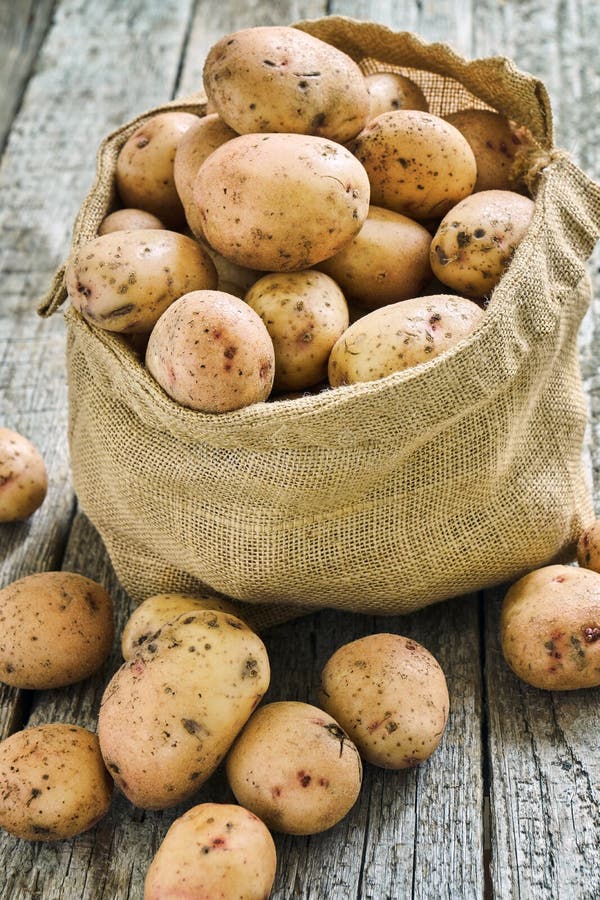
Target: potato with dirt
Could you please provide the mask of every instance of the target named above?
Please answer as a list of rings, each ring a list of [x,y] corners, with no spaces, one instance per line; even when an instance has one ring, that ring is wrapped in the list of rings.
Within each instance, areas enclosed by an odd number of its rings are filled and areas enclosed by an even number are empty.
[[[585,528],[579,537],[577,545],[577,559],[579,566],[600,573],[600,519],[597,519]]]
[[[320,136],[342,143],[354,137],[366,123],[369,101],[364,78],[357,64],[345,53],[309,34],[288,26],[264,26],[244,29],[224,36],[210,49],[204,65],[203,77],[206,93],[225,122],[239,134],[279,132]]]
[[[48,480],[46,467],[42,456],[33,444],[22,435],[8,428],[0,428],[0,524],[18,521],[28,518],[41,506],[47,494]]]
[[[409,109],[429,111],[429,104],[420,87],[412,80],[398,73],[381,71],[366,75],[365,80],[369,96],[369,108],[368,117],[369,121],[382,113],[398,110]]]
[[[214,265],[205,250],[195,241],[178,233],[156,229],[143,229],[107,234],[96,238],[77,249],[70,258],[66,271],[66,287],[73,306],[92,324],[109,331],[131,334],[148,334],[169,304],[190,291],[216,289],[217,275]]]
[[[489,190],[515,190],[518,184],[518,175],[514,170],[517,154],[528,147],[533,147],[531,134],[523,127],[518,127],[503,115],[492,110],[472,109],[464,109],[448,115],[444,118],[461,132],[473,150],[477,166],[477,178],[473,192]]]

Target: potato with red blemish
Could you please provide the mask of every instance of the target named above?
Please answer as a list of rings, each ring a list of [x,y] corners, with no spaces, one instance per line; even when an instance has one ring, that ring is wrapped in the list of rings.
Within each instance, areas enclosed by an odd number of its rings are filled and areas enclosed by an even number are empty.
[[[600,573],[600,520],[595,520],[582,532],[578,540],[577,549],[577,559],[580,566]]]
[[[371,203],[419,220],[425,220],[445,215],[453,206],[472,192],[476,181],[476,164],[473,152],[467,141],[457,128],[438,116],[420,110],[399,110],[381,114],[372,120],[349,146],[366,170],[371,188]]]
[[[112,233],[116,231],[147,229],[165,229],[165,225],[156,216],[143,210],[131,208],[124,208],[115,211],[104,218],[98,229],[98,234],[101,235]]]
[[[0,524],[26,519],[37,510],[46,497],[48,482],[46,467],[42,456],[33,444],[22,435],[8,428],[0,428]]]
[[[220,291],[195,291],[182,297],[166,310],[151,333],[146,352],[146,365],[150,373],[171,398],[183,406],[206,412],[219,413],[231,411],[266,400],[272,388],[275,362],[273,343],[263,322],[256,312],[238,298]]]
[[[263,642],[242,620],[228,613],[215,610],[199,610],[184,613],[162,627],[157,634],[140,646],[139,651],[117,671],[105,689],[99,712],[98,729],[101,751],[107,767],[121,790],[132,803],[146,809],[164,809],[190,799],[217,768],[237,735],[266,692],[270,678],[269,660]]]
[[[366,761],[384,768],[401,769],[416,766],[432,754],[441,740],[448,718],[449,698],[445,676],[435,657],[424,647],[415,641],[397,634],[379,633],[356,640],[341,647],[330,657],[321,674],[320,702],[348,734]]]
[[[174,176],[174,163],[177,147],[183,136],[198,120],[197,116],[189,113],[172,111],[161,113],[151,117],[130,136],[119,152],[116,165],[116,183],[119,195],[124,206],[142,209],[155,215],[169,228],[177,229],[185,224],[184,210],[176,188]]]
[[[245,900],[267,900],[273,885],[276,869],[276,849],[269,831],[262,821],[250,811],[234,804],[203,803],[189,810],[173,822],[161,844],[146,875],[143,900],[162,900],[166,897],[219,899],[238,898]]]
[[[261,317],[272,339],[275,353],[275,368],[274,389],[278,391],[299,391],[313,386],[326,379],[328,360],[332,347],[349,325],[348,309],[343,293],[333,279],[320,271],[308,270],[292,273],[279,273],[267,275],[257,281],[246,294],[245,301]]]
[[[214,289],[217,284],[217,274],[214,265],[205,250],[194,240],[174,232],[157,229],[141,229],[113,232],[96,238],[75,250],[68,263],[65,276],[67,290],[73,305],[87,321],[105,330],[130,334],[148,334],[165,309],[182,295],[195,290]]]
[[[535,209],[532,199],[512,191],[489,190],[476,193],[457,204],[442,220],[431,242],[430,261],[433,272],[443,284],[469,297],[480,298],[489,295],[509,267],[514,255],[530,224]]]
[[[573,690],[600,685],[600,574],[591,570],[562,565],[551,565],[536,570],[523,577],[510,588],[503,601],[500,626],[502,650],[507,663],[519,678],[535,687],[547,690]]]
[[[474,153],[477,166],[477,177],[474,192],[486,190],[514,190],[517,185],[513,170],[517,153],[528,146],[533,147],[531,134],[523,127],[518,127],[504,116],[492,110],[466,109],[449,114],[444,118],[464,135]]]
[[[270,703],[257,710],[250,719],[227,756],[226,768],[229,784],[238,802],[255,813],[273,830],[291,834],[312,834],[331,828],[349,812],[358,797],[362,779],[362,764],[356,747],[331,715],[312,705],[293,701]]]
[[[369,121],[384,112],[406,109],[429,111],[429,104],[420,87],[412,80],[398,73],[390,72],[376,72],[366,76],[365,80],[369,96],[369,110],[368,117]]]

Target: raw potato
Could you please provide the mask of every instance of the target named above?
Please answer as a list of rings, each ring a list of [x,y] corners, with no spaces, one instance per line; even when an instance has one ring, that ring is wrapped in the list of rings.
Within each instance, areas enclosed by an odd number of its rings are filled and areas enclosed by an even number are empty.
[[[166,308],[182,295],[195,290],[214,289],[217,284],[217,274],[213,263],[205,251],[196,241],[175,232],[153,229],[142,229],[103,235],[82,246],[69,261],[66,272],[66,286],[73,305],[89,322],[109,331],[132,333],[149,333]]]
[[[122,654],[125,660],[131,659],[138,651],[142,644],[153,637],[164,626],[183,613],[201,610],[217,610],[239,616],[237,609],[233,604],[214,596],[200,596],[189,594],[172,592],[160,594],[149,597],[135,609],[125,625],[121,638]]]
[[[116,211],[105,217],[98,229],[98,235],[104,235],[118,231],[148,229],[165,229],[164,224],[155,216],[143,210],[129,208],[125,208]]]
[[[583,531],[578,541],[577,550],[577,558],[579,565],[583,568],[589,569],[600,573],[600,520],[596,520]]]
[[[0,523],[19,521],[28,517],[39,508],[46,496],[48,484],[47,473],[43,458],[31,442],[20,434],[7,428],[0,428]]]
[[[196,291],[182,297],[165,312],[153,330],[146,350],[146,366],[151,374],[170,397],[183,406],[212,413],[232,411],[267,399],[272,387],[275,361],[272,341],[262,320],[251,308],[237,297],[218,291]]]
[[[506,662],[519,678],[535,687],[547,690],[573,690],[600,685],[600,574],[587,569],[561,565],[552,565],[533,571],[516,582],[508,591],[503,602],[500,627],[502,648]]]
[[[476,298],[489,295],[510,264],[518,246],[529,226],[534,210],[533,200],[514,192],[496,190],[479,192],[467,198],[455,206],[441,222],[431,244],[430,258],[432,270],[439,280],[448,286],[468,296]]]
[[[323,138],[291,134],[251,134],[235,138],[214,151],[202,165],[194,183],[193,193],[200,210],[204,232],[209,243],[221,254],[239,265],[266,271],[290,271],[308,268],[338,251],[358,233],[368,213],[369,181],[364,168],[345,147]]]
[[[227,756],[226,769],[229,783],[238,802],[255,813],[273,830],[291,834],[312,834],[331,828],[349,812],[358,797],[362,779],[362,765],[356,747],[332,717],[321,709],[305,703],[287,701],[268,704],[255,712]]]
[[[371,121],[352,143],[351,148],[368,173],[371,189],[371,203],[419,220],[443,216],[457,203],[472,192],[476,179],[476,161],[470,146],[458,129],[439,117],[426,112],[414,110],[401,110],[381,114]]]
[[[107,812],[111,802],[113,783],[103,763],[96,735],[78,726],[60,723],[53,723],[30,728],[15,733],[0,744],[0,826],[19,838],[35,841],[64,840],[92,828]]]
[[[182,203],[188,225],[195,237],[199,239],[203,238],[203,231],[198,206],[194,199],[192,190],[194,181],[200,166],[213,151],[238,135],[215,113],[197,120],[182,137],[176,150],[174,162],[174,179],[177,192]]]
[[[273,342],[275,355],[275,370],[274,389],[280,391],[296,391],[309,388],[323,381],[327,375],[327,363],[332,347],[349,324],[348,308],[343,294],[335,282],[325,274],[312,270],[291,273],[277,273],[264,276],[248,291],[245,300],[264,322]]]
[[[198,116],[183,112],[164,112],[154,116],[138,128],[121,149],[116,163],[116,184],[123,205],[145,210],[155,215],[169,227],[176,229],[184,224],[185,218],[183,207],[175,186],[174,175],[174,160],[178,144],[188,129],[198,121]]]
[[[429,104],[420,87],[410,79],[397,73],[389,72],[378,72],[366,76],[365,80],[369,95],[369,110],[368,117],[369,121],[382,113],[396,110],[409,109],[429,111]]]
[[[192,797],[216,769],[238,733],[269,687],[270,670],[266,651],[261,639],[238,618],[223,612],[203,610],[182,615],[163,627],[153,639],[141,646],[137,654],[117,671],[105,690],[99,714],[98,731],[103,758],[118,786],[131,802],[143,808],[159,809],[173,806]]]
[[[253,284],[266,273],[238,265],[227,259],[215,250],[208,244],[204,242],[203,246],[213,262],[217,272],[218,280],[218,290],[232,295],[242,299]]]
[[[329,380],[332,387],[359,382],[368,382],[431,360],[459,342],[474,330],[484,316],[483,310],[469,299],[440,294],[406,300],[377,309],[353,323],[334,345],[329,361]]]
[[[465,109],[444,117],[461,132],[467,140],[475,156],[477,167],[477,178],[474,191],[515,189],[516,185],[512,172],[517,152],[531,142],[525,128],[518,128],[505,117],[491,110]]]
[[[203,803],[189,810],[171,825],[147,873],[144,889],[144,900],[163,900],[167,897],[219,899],[267,900],[274,882],[276,867],[276,849],[268,829],[253,813],[234,804]]]
[[[449,698],[445,676],[438,662],[426,648],[414,641],[396,634],[378,633],[354,641],[339,648],[328,661],[322,672],[320,697],[323,707],[336,718],[357,746],[362,757],[372,764],[391,769],[401,769],[413,767],[429,757],[440,742],[448,718]]]
[[[204,66],[204,84],[207,95],[225,121],[238,133],[281,132],[322,136],[343,143],[356,135],[366,123],[369,100],[364,78],[357,64],[344,53],[319,39],[291,27],[266,26],[244,29],[225,36],[211,48]]]
[[[27,576],[10,584],[0,591],[0,681],[19,688],[38,690],[60,687],[83,680],[99,670],[109,655],[114,635],[113,611],[112,600],[102,586],[79,574],[64,572],[45,572]]]
[[[336,254],[318,265],[319,269],[329,275],[339,284],[347,298],[368,309],[373,309],[420,295],[425,285],[432,277],[429,256],[431,236],[427,229],[413,220],[392,211],[372,206],[364,225],[353,241]]]

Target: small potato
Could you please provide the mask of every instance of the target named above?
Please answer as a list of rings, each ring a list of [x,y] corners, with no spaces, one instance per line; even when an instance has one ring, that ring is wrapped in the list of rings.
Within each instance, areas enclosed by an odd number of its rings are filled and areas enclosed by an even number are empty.
[[[465,109],[448,115],[444,118],[457,128],[465,137],[474,153],[477,166],[477,179],[473,192],[489,190],[514,190],[516,186],[512,173],[516,152],[530,142],[526,129],[517,127],[505,117],[491,110]]]
[[[431,236],[427,229],[413,220],[389,210],[371,206],[363,227],[353,240],[335,255],[318,264],[318,268],[329,275],[339,284],[347,298],[368,309],[373,309],[420,295],[424,286],[432,276],[429,260]]]
[[[367,171],[371,187],[371,203],[419,220],[443,216],[457,203],[472,192],[476,179],[476,164],[473,152],[460,131],[443,119],[426,112],[415,110],[401,110],[381,114],[371,121],[349,146]]]
[[[337,252],[358,233],[368,213],[369,181],[364,168],[345,147],[323,138],[293,134],[249,134],[233,139],[214,151],[200,167],[193,188],[194,197],[199,206],[205,238],[218,252],[239,265],[270,272],[305,269]]]
[[[199,210],[192,191],[194,181],[200,166],[213,151],[237,135],[216,113],[197,120],[182,137],[177,147],[174,162],[174,179],[177,192],[182,203],[189,228],[197,239],[203,238],[203,230]]]
[[[579,538],[577,546],[577,559],[580,566],[600,573],[600,520],[594,520],[582,533]]]
[[[135,609],[126,624],[122,633],[121,642],[122,654],[125,660],[132,658],[138,651],[141,645],[151,638],[165,625],[185,612],[192,612],[200,610],[217,610],[240,616],[234,604],[213,596],[200,596],[182,593],[165,593],[149,597]]]
[[[166,311],[152,331],[146,353],[146,365],[150,373],[173,400],[189,408],[216,413],[231,411],[266,400],[272,388],[275,362],[273,344],[264,323],[251,308],[237,297],[217,291],[197,291],[184,295]]]
[[[378,633],[357,640],[340,647],[327,662],[321,676],[320,702],[329,713],[334,716],[355,743],[364,760],[384,768],[401,769],[413,767],[428,758],[439,744],[447,722],[449,699],[445,676],[438,662],[426,648],[414,641],[396,634]]]
[[[239,134],[281,132],[322,136],[343,143],[356,135],[366,122],[369,100],[364,78],[357,64],[343,52],[309,34],[288,26],[264,26],[245,29],[224,36],[210,50],[205,63],[203,76],[206,93],[224,120]]]
[[[176,229],[185,223],[184,210],[175,185],[173,168],[176,150],[182,137],[198,120],[197,116],[183,112],[163,112],[152,117],[134,132],[121,149],[116,164],[116,181],[118,192],[124,206],[142,209],[155,215],[170,228]]]
[[[28,518],[36,510],[40,507],[46,496],[48,483],[46,467],[43,458],[33,444],[22,435],[7,428],[0,428],[0,523],[12,522]]]
[[[112,600],[102,586],[82,575],[66,572],[44,572],[23,577],[0,590],[0,681],[19,688],[39,690],[60,687],[80,681],[95,673],[104,663],[111,650],[114,633]]]
[[[35,841],[64,840],[92,828],[109,810],[114,785],[103,763],[96,735],[78,726],[60,723],[53,723],[30,728],[15,733],[0,744],[0,826],[19,838]]]
[[[321,709],[306,703],[288,701],[268,704],[255,712],[236,741],[226,760],[226,770],[230,786],[239,803],[256,814],[273,830],[291,834],[312,834],[331,828],[349,812],[358,797],[362,780],[362,765],[357,749],[336,721]]]
[[[273,885],[276,869],[276,849],[269,831],[261,820],[248,810],[233,804],[205,803],[194,807],[175,820],[169,829],[147,873],[144,889],[144,900],[163,900],[168,897],[213,900],[232,898],[243,900],[267,900]]]
[[[232,294],[241,300],[254,283],[266,273],[238,265],[227,259],[203,241],[203,246],[213,262],[217,272],[218,282],[217,289],[225,293]]]
[[[503,601],[500,626],[502,650],[507,663],[519,678],[535,687],[547,690],[576,690],[600,685],[600,574],[587,569],[561,565],[551,565],[536,570],[523,577],[510,588]]]
[[[87,321],[106,330],[130,333],[149,333],[164,310],[175,300],[190,291],[216,288],[217,275],[214,265],[204,249],[196,241],[174,232],[155,229],[142,229],[115,233],[98,237],[78,249],[70,260],[66,272],[66,286],[73,305]]]
[[[125,208],[116,211],[106,216],[100,225],[98,231],[98,235],[104,235],[118,231],[148,229],[165,229],[164,224],[155,216],[143,210],[129,208]]]
[[[382,307],[355,321],[338,340],[332,350],[328,366],[329,380],[332,387],[359,382],[372,381],[430,360],[452,347],[473,331],[484,316],[483,310],[473,302],[461,297],[440,294],[407,300]]]
[[[325,274],[313,270],[266,275],[254,284],[246,294],[245,301],[263,320],[272,339],[275,353],[275,370],[274,389],[280,391],[296,391],[306,389],[320,383],[327,375],[327,363],[332,347],[349,324],[348,308],[343,294],[335,282]]]
[[[235,738],[269,687],[270,671],[266,650],[260,638],[236,617],[214,609],[184,613],[166,625],[114,674],[104,693],[99,713],[98,732],[103,757],[118,786],[131,802],[143,808],[156,809],[171,807],[192,797],[216,769]]]
[[[369,121],[382,113],[396,110],[409,109],[429,111],[429,104],[420,87],[412,80],[400,74],[391,72],[378,72],[366,76],[365,80],[369,96],[369,108],[368,117]]]
[[[432,270],[439,280],[448,286],[470,297],[478,298],[489,295],[509,266],[519,244],[528,229],[534,210],[533,200],[514,192],[493,190],[479,192],[458,203],[442,220],[431,244],[430,258]]]

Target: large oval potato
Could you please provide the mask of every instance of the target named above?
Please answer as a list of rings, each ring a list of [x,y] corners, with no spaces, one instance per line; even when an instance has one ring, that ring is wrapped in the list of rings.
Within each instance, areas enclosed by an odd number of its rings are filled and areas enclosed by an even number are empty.
[[[363,758],[374,765],[394,769],[410,768],[428,758],[439,744],[446,725],[449,708],[449,698],[445,676],[438,662],[428,650],[415,641],[396,634],[378,633],[356,640],[339,648],[328,661],[322,672],[320,698],[323,707],[336,719],[356,744]]]
[[[39,452],[30,441],[20,434],[7,428],[0,428],[0,523],[14,522],[27,518],[40,506],[46,497],[48,482],[46,467],[43,459]]]
[[[419,220],[443,216],[457,203],[472,192],[476,179],[476,164],[473,152],[460,131],[443,119],[426,112],[415,110],[401,110],[381,114],[371,121],[352,143],[351,148],[366,170],[370,181],[372,203]]]
[[[307,268],[335,253],[351,240],[360,229],[368,213],[369,181],[364,168],[346,148],[323,138],[293,134],[249,134],[233,139],[214,151],[202,165],[194,183],[193,193],[199,208],[206,240],[222,255],[240,265],[265,271],[293,271]]]
[[[203,803],[187,811],[171,825],[157,852],[147,873],[144,888],[144,900],[164,900],[168,897],[215,900],[227,898],[245,900],[267,900],[274,882],[276,867],[276,849],[269,831],[261,820],[250,811],[234,804]]]
[[[311,387],[326,379],[328,358],[334,344],[349,325],[348,308],[343,294],[335,282],[326,274],[312,270],[298,272],[269,274],[257,281],[246,294],[245,301],[263,320],[273,342],[275,357],[274,389],[280,391],[294,391]]]
[[[478,192],[460,202],[444,217],[431,243],[430,258],[432,270],[440,281],[457,291],[471,297],[483,297],[489,294],[498,282],[510,264],[518,246],[529,226],[534,210],[533,200],[514,192],[493,190]]]
[[[474,153],[477,166],[477,177],[474,192],[488,190],[515,190],[516,184],[513,168],[517,152],[532,141],[525,128],[518,128],[504,116],[492,110],[466,109],[445,116],[446,120],[456,127],[465,137]]]
[[[203,75],[206,93],[224,120],[238,133],[281,132],[323,136],[342,143],[357,135],[366,122],[369,100],[364,78],[357,64],[343,52],[309,34],[288,26],[264,26],[245,29],[224,36],[210,50],[205,63]]]
[[[366,76],[365,80],[369,96],[369,106],[368,119],[370,120],[383,113],[403,109],[414,109],[424,111],[429,111],[429,104],[420,87],[412,80],[398,73],[390,72],[376,72]]]
[[[64,840],[92,828],[109,810],[114,785],[103,763],[96,735],[76,725],[53,723],[25,729],[15,733],[0,743],[0,826],[20,838],[35,841]]]
[[[170,807],[190,798],[216,769],[238,733],[268,688],[270,673],[268,657],[262,640],[238,618],[223,612],[205,610],[183,614],[163,627],[155,637],[141,646],[138,653],[117,671],[105,690],[99,713],[98,732],[102,754],[109,770],[123,793],[137,806],[156,809]]]
[[[0,681],[20,688],[38,690],[60,687],[80,681],[90,676],[101,667],[110,653],[114,634],[113,607],[111,598],[102,586],[79,574],[59,571],[33,574],[18,580],[0,590]]]
[[[105,234],[80,247],[71,258],[66,269],[66,286],[73,305],[86,320],[108,331],[135,333],[148,333],[164,311],[175,299],[191,291],[217,288],[217,274],[214,265],[205,250],[195,241],[178,233],[156,229],[143,229]]]
[[[550,565],[534,571],[517,581],[508,591],[503,601],[500,628],[502,648],[506,662],[519,678],[535,687],[548,690],[573,690],[600,685],[600,574],[590,570],[562,565]]]
[[[332,386],[372,381],[432,359],[456,344],[475,329],[484,315],[483,310],[469,299],[441,294],[407,300],[382,307],[359,319],[350,326],[333,347],[328,364],[329,381]]]
[[[342,289],[346,297],[369,309],[373,309],[420,295],[421,291],[432,276],[429,258],[431,236],[427,229],[415,221],[393,211],[371,206],[365,223],[354,239],[336,254],[318,264],[318,268],[332,277]]]

